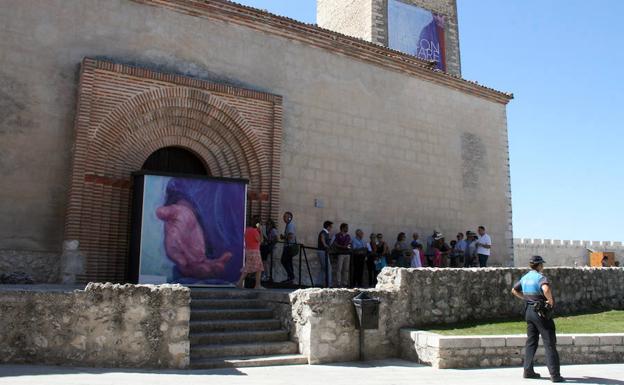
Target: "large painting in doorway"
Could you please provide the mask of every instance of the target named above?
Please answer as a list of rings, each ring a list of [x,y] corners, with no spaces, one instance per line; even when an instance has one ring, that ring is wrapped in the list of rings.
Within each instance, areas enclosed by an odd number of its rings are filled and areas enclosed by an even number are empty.
[[[445,35],[445,17],[420,7],[397,0],[388,0],[388,42],[389,48],[410,54],[424,60],[436,62],[436,68],[446,72]]]
[[[217,178],[159,175],[138,172],[134,175],[133,230],[133,247],[130,272],[134,271],[132,281],[151,284],[176,283],[191,285],[221,285],[237,282],[244,259],[244,237],[247,181]]]

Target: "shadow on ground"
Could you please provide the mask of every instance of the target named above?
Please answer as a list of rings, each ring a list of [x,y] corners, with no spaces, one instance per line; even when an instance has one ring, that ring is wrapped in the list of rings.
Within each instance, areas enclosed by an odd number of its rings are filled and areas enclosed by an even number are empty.
[[[93,368],[61,366],[43,366],[21,365],[2,365],[2,369],[0,372],[0,378],[24,376],[51,375],[74,374],[109,374],[114,373],[149,374],[180,375],[195,375],[246,376],[248,375],[234,368],[186,370],[162,369],[143,369],[121,368]]]
[[[613,385],[624,385],[624,381],[620,380],[603,378],[595,377],[584,377],[580,378],[572,377],[565,377],[566,383],[577,384],[590,384]]]
[[[405,360],[399,359],[382,359],[384,360],[362,361],[356,361],[336,363],[332,363],[322,364],[323,366],[336,367],[343,367],[364,368],[387,367],[413,367],[417,368],[424,367],[428,367],[428,365],[421,364]]]

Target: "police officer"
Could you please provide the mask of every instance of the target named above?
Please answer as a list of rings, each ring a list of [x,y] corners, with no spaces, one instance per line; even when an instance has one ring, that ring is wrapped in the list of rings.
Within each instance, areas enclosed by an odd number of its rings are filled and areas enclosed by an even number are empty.
[[[539,336],[541,335],[545,350],[546,362],[552,382],[564,382],[565,380],[560,374],[560,366],[559,357],[556,347],[556,340],[555,325],[552,317],[552,313],[555,303],[548,279],[542,274],[545,262],[541,256],[532,256],[529,264],[531,271],[524,275],[514,286],[511,291],[513,295],[525,301],[525,319],[527,323],[527,336],[524,365],[524,378],[540,378],[539,374],[534,371],[534,356],[538,346]]]

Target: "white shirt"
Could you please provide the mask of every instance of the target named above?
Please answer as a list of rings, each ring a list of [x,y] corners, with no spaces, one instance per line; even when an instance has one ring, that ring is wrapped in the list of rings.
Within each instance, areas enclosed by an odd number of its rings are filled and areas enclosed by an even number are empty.
[[[413,249],[413,254],[410,266],[413,268],[418,268],[422,267],[420,256],[420,253],[418,249]]]
[[[484,234],[484,235],[479,237],[477,241],[480,244],[492,246],[492,242],[490,237],[488,234]],[[477,254],[490,255],[490,253],[491,249],[480,246],[477,249]]]

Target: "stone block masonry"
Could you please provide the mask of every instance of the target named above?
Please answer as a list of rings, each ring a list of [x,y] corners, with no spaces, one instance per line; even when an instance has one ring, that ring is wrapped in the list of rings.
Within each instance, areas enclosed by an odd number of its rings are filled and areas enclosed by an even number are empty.
[[[59,278],[60,260],[61,251],[57,253],[51,252],[21,250],[0,250],[0,273],[23,272],[29,275],[37,283],[53,283],[57,282]]]
[[[361,350],[366,359],[379,359],[400,356],[401,346],[406,342],[399,336],[402,328],[425,328],[431,325],[441,325],[473,320],[510,319],[522,319],[523,303],[512,296],[510,290],[513,283],[526,273],[527,269],[498,268],[476,269],[411,269],[385,268],[380,275],[377,287],[366,291],[372,296],[381,299],[379,329],[366,331],[364,347],[359,347],[359,332],[356,328],[355,312],[350,300],[361,291],[344,289],[310,289],[297,291],[290,294],[292,309],[291,336],[299,344],[301,353],[308,355],[310,364],[356,360]],[[624,268],[548,268],[546,274],[550,280],[557,300],[557,314],[561,315],[589,311],[624,309]],[[494,339],[484,346],[478,341],[469,339],[463,341],[465,348],[492,349],[502,348],[503,341]],[[515,343],[520,347],[524,345],[523,340]]]
[[[177,145],[200,156],[214,175],[263,176],[251,209],[276,219],[286,210],[294,212],[299,242],[314,246],[323,220],[344,221],[367,232],[383,232],[389,240],[400,231],[429,234],[435,227],[448,234],[485,224],[494,241],[491,264],[508,265],[512,245],[506,121],[506,105],[512,96],[430,69],[423,61],[364,41],[221,0],[190,1],[156,0],[65,1],[54,0],[34,2],[0,2],[0,32],[5,55],[0,58],[0,94],[8,97],[1,103],[10,107],[0,111],[0,168],[5,188],[0,191],[0,250],[60,252],[63,239],[78,239],[87,261],[85,281],[122,281],[127,251],[130,171],[136,171],[154,150]],[[261,143],[275,144],[270,151],[239,151],[254,148],[248,141],[224,140],[246,130],[256,132]],[[466,159],[479,159],[478,181],[463,168]],[[238,111],[234,114],[211,102],[218,99]],[[243,122],[232,132],[232,120]],[[323,207],[314,207],[315,199],[323,201]],[[464,189],[464,178],[474,182]]]
[[[445,336],[420,330],[401,329],[401,357],[410,360],[427,364],[437,369],[512,366],[520,366],[523,362],[526,335],[480,336]],[[574,364],[613,363],[624,362],[624,347],[623,340],[624,334],[620,333],[613,334],[566,334],[557,336],[557,348],[562,364]],[[544,350],[540,347],[536,353],[536,363],[545,364]]]
[[[0,363],[29,363],[86,366],[175,368],[186,368],[189,364],[189,347],[190,289],[177,285],[133,285],[89,284],[85,289],[68,292],[27,290],[16,290],[4,285],[0,291]]]

